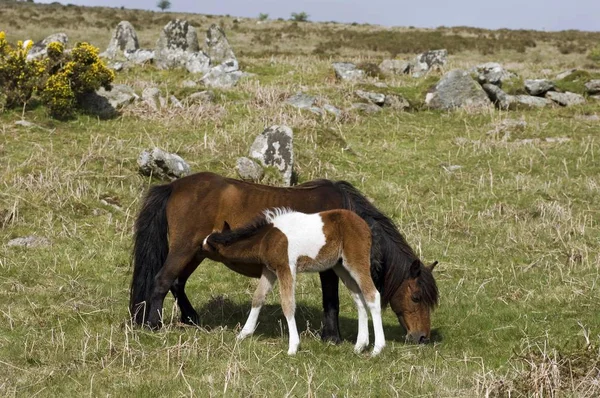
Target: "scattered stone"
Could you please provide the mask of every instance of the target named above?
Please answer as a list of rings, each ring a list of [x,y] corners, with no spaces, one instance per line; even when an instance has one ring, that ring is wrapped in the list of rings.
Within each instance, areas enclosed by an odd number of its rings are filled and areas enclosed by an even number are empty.
[[[586,90],[589,95],[593,95],[600,94],[600,80],[591,80],[585,84]]]
[[[68,36],[64,33],[57,33],[51,35],[40,41],[34,44],[28,53],[26,58],[28,62],[29,61],[41,58],[47,55],[47,47],[50,43],[57,42],[61,43],[64,46],[66,46],[68,42]]]
[[[435,109],[448,110],[458,108],[480,108],[488,106],[490,102],[486,93],[478,83],[472,79],[469,73],[463,70],[456,69],[446,73],[436,85],[432,92],[428,93],[425,102],[431,108]]]
[[[553,91],[555,87],[553,82],[549,80],[545,79],[530,79],[524,81],[526,91],[531,95],[537,96],[541,96],[545,95],[549,91]]]
[[[499,86],[489,83],[485,83],[482,87],[487,94],[491,101],[500,109],[508,110],[513,102],[514,98],[503,91]]]
[[[351,107],[352,110],[355,110],[369,114],[371,114],[376,113],[381,111],[381,107],[371,103],[353,103]]]
[[[316,106],[312,106],[308,108],[306,108],[310,111],[315,114],[322,116],[322,117],[325,116],[326,112],[321,108]]]
[[[524,95],[509,96],[511,101],[510,109],[528,109],[539,108],[553,105],[553,102],[543,97],[539,97]]]
[[[237,159],[236,164],[236,170],[240,178],[247,181],[259,182],[263,178],[264,174],[264,169],[257,163],[251,159],[246,157],[242,157]]]
[[[204,75],[200,80],[206,87],[221,88],[230,88],[236,85],[244,74],[243,72],[239,71],[239,66],[236,60],[231,60],[215,67],[211,68],[209,72]]]
[[[393,94],[389,94],[385,96],[385,100],[383,106],[388,107],[392,109],[399,110],[406,110],[410,108],[410,103],[403,97],[399,95]]]
[[[298,92],[286,100],[285,103],[299,109],[305,109],[313,107],[316,101],[316,97],[306,94],[307,93]]]
[[[211,60],[205,53],[201,52],[197,52],[195,53],[191,53],[188,57],[185,66],[188,72],[196,74],[206,74],[210,70]]]
[[[512,133],[524,131],[528,123],[525,120],[505,119],[495,125],[493,129],[487,132],[488,135],[500,136],[501,134],[503,140],[507,140],[511,135]]]
[[[567,137],[549,137],[545,138],[545,141],[549,143],[563,143],[571,141],[571,139]]]
[[[441,68],[446,65],[447,61],[447,50],[443,49],[425,52],[417,55],[410,65],[410,71],[413,77],[418,77],[422,76],[431,70],[436,70]]]
[[[116,57],[119,53],[126,52],[136,52],[139,48],[138,38],[135,30],[132,24],[127,21],[121,21],[117,26],[112,36],[107,49],[102,55],[107,58],[111,59]]]
[[[274,167],[281,173],[284,185],[289,186],[292,184],[293,169],[294,163],[293,140],[293,133],[292,129],[286,126],[280,126],[274,125],[264,130],[255,140],[250,149],[250,158],[257,160],[262,165],[266,167]]]
[[[332,64],[335,72],[336,77],[340,80],[346,80],[350,81],[363,79],[366,73],[362,70],[357,68],[355,64],[347,62],[337,62]]]
[[[115,62],[108,65],[108,66],[115,71],[118,72],[122,71],[124,68],[124,64],[121,62]]]
[[[378,82],[373,83],[374,86],[380,88],[388,88],[389,86],[385,82],[381,82],[377,81]]]
[[[19,120],[14,122],[15,125],[27,128],[36,128],[45,131],[49,132],[53,132],[53,130],[48,129],[34,123],[24,120]]]
[[[97,92],[97,94],[106,98],[112,107],[118,110],[119,109],[133,102],[134,100],[139,99],[139,97],[130,86],[120,84],[112,86],[111,90],[109,91],[101,87]]]
[[[380,71],[384,74],[389,75],[398,75],[408,73],[410,66],[410,62],[406,61],[399,60],[393,59],[387,59],[383,60],[379,66]]]
[[[96,116],[102,119],[109,119],[118,116],[118,110],[129,104],[139,98],[135,93],[132,88],[126,85],[114,85],[110,91],[107,90],[102,87],[96,91],[85,94],[80,101],[82,108],[88,113]]]
[[[181,87],[186,88],[193,88],[197,87],[197,83],[195,81],[189,80],[185,80],[181,82]]]
[[[577,119],[586,121],[590,121],[595,122],[600,121],[600,116],[599,116],[595,114],[593,115],[579,115],[578,114]]]
[[[574,68],[562,72],[560,73],[556,76],[556,80],[560,80],[564,79],[568,77],[574,73],[578,71],[578,69]]]
[[[188,164],[178,155],[166,152],[158,148],[154,148],[151,152],[147,151],[143,151],[140,155],[137,161],[139,166],[139,170],[143,175],[154,176],[164,179],[174,180],[190,174],[191,170]]]
[[[480,84],[491,84],[501,86],[503,82],[509,79],[516,77],[514,73],[505,70],[501,64],[493,62],[478,65],[472,69],[472,72],[477,74],[477,79]]]
[[[142,100],[149,105],[151,109],[155,110],[159,110],[161,94],[160,89],[153,87],[148,87],[143,90],[142,95]]]
[[[339,117],[342,115],[342,111],[336,107],[332,105],[328,104],[326,104],[322,107],[325,111],[330,113],[337,117]]]
[[[236,57],[229,43],[223,30],[215,24],[212,24],[208,30],[207,29],[205,44],[206,42],[206,52],[212,63],[217,64],[231,60],[236,60]]]
[[[11,240],[7,243],[7,246],[34,248],[50,246],[51,244],[50,240],[44,237],[32,235],[29,236],[16,238]]]
[[[371,92],[360,90],[356,90],[355,93],[356,96],[369,102],[380,106],[383,106],[386,96],[383,94]]]
[[[190,95],[186,100],[190,103],[206,103],[213,102],[215,98],[215,96],[214,92],[210,90],[206,90],[206,91],[197,92]]]
[[[600,101],[600,95],[593,95],[589,97],[593,99],[599,101]]]
[[[452,165],[442,164],[441,166],[446,172],[451,173],[459,170],[463,168],[462,167],[461,165]]]
[[[546,98],[551,100],[557,103],[562,106],[571,106],[585,103],[585,98],[581,95],[575,93],[567,92],[562,93],[554,92],[549,92],[546,94]]]
[[[173,95],[172,94],[169,98],[171,105],[177,108],[183,108],[183,104]]]
[[[176,19],[171,21],[164,27],[156,44],[155,57],[154,62],[159,69],[169,69],[181,67],[185,67],[189,59],[191,54],[196,53],[200,51],[197,35],[195,28],[185,20]]]
[[[141,65],[153,62],[155,55],[155,51],[143,49],[139,49],[132,52],[125,51],[124,54],[127,60],[131,63],[135,65]]]

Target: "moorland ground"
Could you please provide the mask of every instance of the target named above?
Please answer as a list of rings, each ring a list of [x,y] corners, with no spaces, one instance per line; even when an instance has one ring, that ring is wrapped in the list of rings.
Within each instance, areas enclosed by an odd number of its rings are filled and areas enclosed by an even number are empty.
[[[373,88],[373,80],[358,84],[336,82],[330,62],[339,60],[379,63],[384,57],[412,58],[416,52],[445,46],[451,52],[446,70],[495,60],[525,78],[553,76],[567,68],[584,68],[595,74],[599,65],[586,56],[599,41],[600,33],[565,32],[489,31],[466,28],[420,29],[280,21],[257,24],[257,20],[99,8],[1,2],[0,15],[9,40],[41,38],[61,30],[68,34],[71,42],[88,41],[104,50],[116,23],[127,19],[137,28],[141,46],[152,48],[162,27],[173,17],[185,17],[202,33],[212,23],[222,23],[244,70],[256,74],[230,90],[217,90],[215,103],[151,111],[141,104],[129,106],[119,118],[101,121],[85,114],[65,123],[51,120],[40,107],[0,114],[0,394],[4,396],[477,396],[596,396],[600,393],[599,370],[600,355],[599,276],[600,122],[589,115],[600,115],[600,101],[573,107],[507,112],[497,110],[440,112],[421,108],[425,92],[440,76],[439,72],[417,80],[409,76],[382,77],[392,91],[407,96],[416,109],[407,113],[387,109],[372,115],[352,113],[341,119],[323,117],[282,104],[285,98],[301,90],[343,108],[349,108],[356,88]],[[377,359],[351,352],[356,332],[356,308],[347,292],[340,288],[343,343],[337,347],[320,342],[321,296],[318,275],[301,275],[297,289],[297,322],[302,333],[302,347],[296,358],[286,356],[286,332],[276,293],[271,295],[254,338],[237,343],[234,336],[246,317],[256,281],[239,276],[217,263],[205,261],[188,282],[188,294],[202,317],[200,327],[181,326],[171,296],[166,301],[165,328],[157,333],[130,327],[127,306],[131,269],[132,227],[144,191],[157,181],[138,175],[136,160],[142,150],[156,146],[180,154],[197,171],[209,170],[235,178],[234,161],[245,154],[257,134],[272,124],[286,124],[294,130],[297,171],[301,182],[316,178],[345,179],[354,184],[391,218],[425,262],[440,260],[435,272],[440,291],[440,305],[433,315],[433,343],[426,346],[407,345],[392,311],[383,313],[388,346]],[[148,65],[117,73],[116,83],[130,84],[138,92],[151,85],[180,97],[190,93],[180,82],[191,77],[185,71],[160,71]],[[32,249],[6,246],[11,238],[33,234],[49,238],[51,247]],[[506,118],[526,120],[528,126],[505,137],[487,133]],[[27,129],[13,124],[22,117],[42,127]]]

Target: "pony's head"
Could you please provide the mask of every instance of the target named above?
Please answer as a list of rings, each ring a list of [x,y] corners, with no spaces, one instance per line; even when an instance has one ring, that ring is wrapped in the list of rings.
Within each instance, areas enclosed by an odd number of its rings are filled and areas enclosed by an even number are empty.
[[[438,293],[437,286],[433,277],[432,272],[437,263],[437,261],[428,266],[423,265],[421,261],[417,259],[410,265],[409,277],[404,280],[391,298],[389,302],[392,309],[396,314],[400,323],[405,329],[407,333],[406,340],[415,343],[428,343],[430,339],[431,325],[430,315],[438,300]]]
[[[218,259],[218,261],[227,260],[250,263],[255,262],[259,259],[261,246],[260,243],[261,239],[268,230],[270,225],[265,216],[257,217],[253,222],[239,228],[231,229],[226,220],[224,223],[221,231],[215,231],[207,236],[204,240],[202,246],[202,250],[211,258]]]

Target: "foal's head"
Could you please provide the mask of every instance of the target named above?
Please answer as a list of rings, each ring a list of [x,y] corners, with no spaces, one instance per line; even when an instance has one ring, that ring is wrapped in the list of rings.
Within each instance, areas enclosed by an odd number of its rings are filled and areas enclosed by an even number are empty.
[[[433,308],[437,305],[438,295],[437,287],[434,279],[432,273],[437,261],[428,266],[424,266],[421,261],[417,259],[411,264],[409,272],[409,277],[402,282],[390,301],[390,306],[397,316],[399,321],[407,331],[406,340],[416,343],[425,343],[429,342],[430,336],[430,315]]]
[[[269,224],[263,216],[255,220],[251,223],[243,227],[232,230],[226,220],[221,231],[214,232],[207,236],[204,241],[202,247],[203,251],[234,261],[238,261],[242,262],[247,261],[254,262],[260,254],[260,242],[265,233],[269,228]]]

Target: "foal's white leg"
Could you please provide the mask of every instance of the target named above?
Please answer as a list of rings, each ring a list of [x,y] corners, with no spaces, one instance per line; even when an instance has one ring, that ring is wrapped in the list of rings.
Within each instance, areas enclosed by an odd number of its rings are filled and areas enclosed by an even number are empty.
[[[369,342],[368,316],[364,301],[359,287],[348,271],[342,266],[339,265],[333,268],[336,273],[347,287],[349,289],[357,307],[358,313],[358,334],[354,350],[356,353],[360,353],[368,346]]]
[[[263,271],[256,290],[253,297],[251,310],[248,318],[244,326],[238,335],[236,339],[241,340],[253,334],[257,324],[258,316],[268,294],[272,289],[273,286],[277,279],[276,275],[271,271],[265,267]]]
[[[366,303],[369,308],[373,322],[374,331],[375,337],[374,347],[372,353],[373,356],[377,355],[381,352],[385,345],[385,338],[382,324],[381,309],[380,296],[379,292],[375,288],[375,295],[374,299],[370,301],[365,299]]]
[[[277,275],[280,285],[280,292],[282,309],[288,323],[289,343],[288,355],[295,355],[298,349],[300,341],[295,319],[295,265],[291,264],[289,268],[282,267],[277,273]]]

